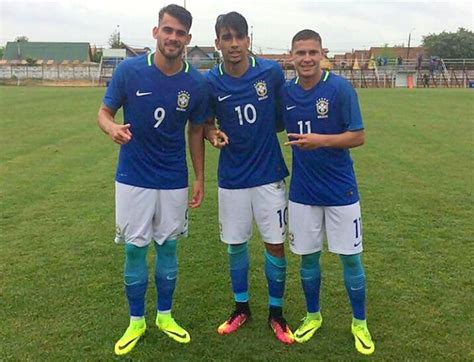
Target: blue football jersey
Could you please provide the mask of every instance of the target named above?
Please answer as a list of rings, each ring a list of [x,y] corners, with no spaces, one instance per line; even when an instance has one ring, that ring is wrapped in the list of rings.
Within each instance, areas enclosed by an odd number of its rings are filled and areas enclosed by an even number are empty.
[[[221,130],[226,133],[229,138],[229,144],[220,151],[218,171],[218,180],[220,188],[234,189],[254,187],[281,180],[288,176],[288,171],[283,158],[276,133],[280,106],[278,102],[280,89],[284,83],[284,77],[281,67],[274,61],[250,57],[250,68],[240,78],[235,78],[225,73],[223,64],[217,65],[205,75],[210,85],[211,109],[219,124]]]
[[[183,70],[172,76],[165,75],[154,65],[153,54],[128,59],[119,64],[103,99],[103,103],[109,108],[116,110],[123,106],[125,124],[130,124],[132,138],[128,143],[121,146],[116,174],[116,181],[134,186],[157,189],[175,189],[188,187],[188,171],[186,161],[185,134],[184,130],[188,119],[195,124],[202,124],[209,115],[209,95],[207,83],[202,75],[187,63],[183,63]]]
[[[305,134],[309,133],[330,134],[339,134],[349,131],[356,131],[364,128],[356,93],[350,83],[343,78],[328,72],[324,72],[320,82],[313,89],[305,90],[298,84],[298,78],[288,81],[282,89],[282,109],[285,126],[288,133]],[[359,200],[358,190],[352,160],[348,149],[332,148],[320,148],[313,150],[304,150],[292,145],[293,156],[292,173],[289,195],[290,200],[302,204],[322,206],[340,206],[353,204]]]

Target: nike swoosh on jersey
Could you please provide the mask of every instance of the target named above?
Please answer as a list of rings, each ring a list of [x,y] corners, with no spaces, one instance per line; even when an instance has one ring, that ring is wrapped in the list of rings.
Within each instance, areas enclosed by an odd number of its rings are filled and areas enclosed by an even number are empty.
[[[150,95],[153,93],[151,92],[140,92],[140,90],[137,90],[136,92],[136,96],[138,97],[143,96]]]
[[[218,101],[221,102],[228,98],[232,96],[233,95],[228,95],[221,97],[222,96],[218,96]]]
[[[295,106],[286,106],[286,110],[291,110],[297,107]]]

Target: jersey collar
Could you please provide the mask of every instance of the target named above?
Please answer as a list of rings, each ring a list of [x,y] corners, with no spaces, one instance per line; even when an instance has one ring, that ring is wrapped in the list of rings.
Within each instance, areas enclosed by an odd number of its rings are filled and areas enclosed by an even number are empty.
[[[325,70],[322,79],[323,82],[326,82],[329,76],[329,71]],[[299,80],[299,76],[297,76],[294,83],[297,84],[298,84]]]
[[[148,53],[147,58],[147,64],[148,66],[152,66],[154,64],[153,61],[153,57],[155,53]],[[189,64],[187,61],[183,59],[183,66],[182,71],[184,71],[186,73],[190,72],[189,71]]]
[[[249,56],[250,60],[250,64],[252,68],[255,68],[256,66],[256,61],[255,57],[251,56]],[[219,73],[221,76],[224,75],[224,70],[223,66],[224,62],[221,62],[219,65]]]

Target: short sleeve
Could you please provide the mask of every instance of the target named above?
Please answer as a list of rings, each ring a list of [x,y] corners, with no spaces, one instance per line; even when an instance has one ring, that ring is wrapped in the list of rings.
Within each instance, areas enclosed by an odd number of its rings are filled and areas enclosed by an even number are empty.
[[[283,71],[281,67],[278,63],[275,63],[273,74],[274,75],[275,89],[275,97],[276,111],[275,115],[276,121],[276,129],[278,133],[284,130],[283,115],[282,105],[281,92],[283,87],[285,83],[285,77]]]
[[[124,63],[122,62],[117,67],[113,74],[112,79],[107,88],[103,101],[104,105],[113,110],[117,110],[124,104],[125,100],[125,72],[126,68]]]
[[[342,89],[341,94],[341,98],[342,112],[341,112],[345,127],[347,131],[355,131],[364,129],[362,118],[357,95],[353,87],[347,82]]]
[[[208,118],[210,117],[215,118],[216,111],[215,96],[212,84],[212,75],[211,70],[207,71],[204,76],[208,87],[209,99],[209,113]]]
[[[209,118],[211,114],[210,105],[209,87],[205,79],[200,79],[197,91],[198,97],[191,112],[189,120],[195,124],[201,124],[205,122],[207,118]]]

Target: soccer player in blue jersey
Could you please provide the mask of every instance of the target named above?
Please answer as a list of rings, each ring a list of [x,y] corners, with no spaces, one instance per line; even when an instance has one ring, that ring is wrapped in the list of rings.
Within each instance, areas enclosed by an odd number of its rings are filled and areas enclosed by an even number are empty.
[[[362,251],[362,230],[358,188],[349,149],[364,144],[364,129],[356,93],[350,84],[344,78],[320,69],[320,62],[323,58],[322,42],[320,35],[310,29],[297,32],[292,41],[292,55],[298,77],[286,83],[282,90],[282,105],[285,125],[290,141],[285,144],[292,146],[293,159],[292,174],[289,196],[289,230],[290,248],[294,253],[302,256],[300,272],[302,286],[306,300],[307,314],[302,324],[294,333],[297,342],[307,342],[322,325],[319,298],[321,275],[319,262],[324,233],[327,237],[329,251],[338,254],[342,263],[344,280],[352,307],[353,317],[351,329],[355,339],[355,347],[361,353],[368,355],[374,352],[375,346],[367,327],[365,305],[365,276],[360,255]]]
[[[265,245],[265,272],[268,283],[269,301],[269,324],[280,341],[287,344],[294,343],[294,337],[282,314],[282,310],[286,273],[286,261],[284,253],[285,228],[287,212],[284,178],[288,175],[276,134],[278,93],[285,80],[281,67],[274,61],[255,58],[248,53],[249,42],[247,21],[240,13],[232,12],[219,16],[215,25],[216,37],[215,45],[222,53],[224,61],[206,74],[211,90],[211,103],[214,114],[220,126],[219,130],[215,129],[213,117],[209,127],[206,126],[206,138],[215,146],[221,149],[218,170],[218,190],[220,239],[227,244],[231,281],[236,309],[218,329],[218,334],[225,335],[235,331],[250,318],[248,283],[249,259],[247,242],[251,238],[253,219],[255,220]]]
[[[145,316],[145,295],[148,280],[147,257],[148,246],[153,240],[156,251],[155,268],[155,282],[157,290],[157,311],[156,326],[171,338],[181,343],[188,343],[190,339],[189,333],[175,322],[171,314],[172,299],[175,288],[177,272],[176,248],[178,239],[187,235],[188,223],[188,174],[186,160],[184,129],[188,120],[188,141],[196,179],[194,183],[189,208],[199,207],[204,195],[204,156],[203,123],[209,117],[207,84],[203,76],[182,59],[183,48],[190,43],[191,14],[185,8],[175,5],[169,5],[160,10],[158,26],[153,29],[153,36],[156,40],[157,48],[155,53],[126,60],[117,67],[103,100],[98,116],[98,125],[115,142],[121,145],[116,175],[116,242],[125,242],[124,284],[129,307],[130,325],[115,346],[115,353],[120,356],[131,351],[146,329]],[[116,111],[123,106],[125,123],[121,126],[113,121]]]

